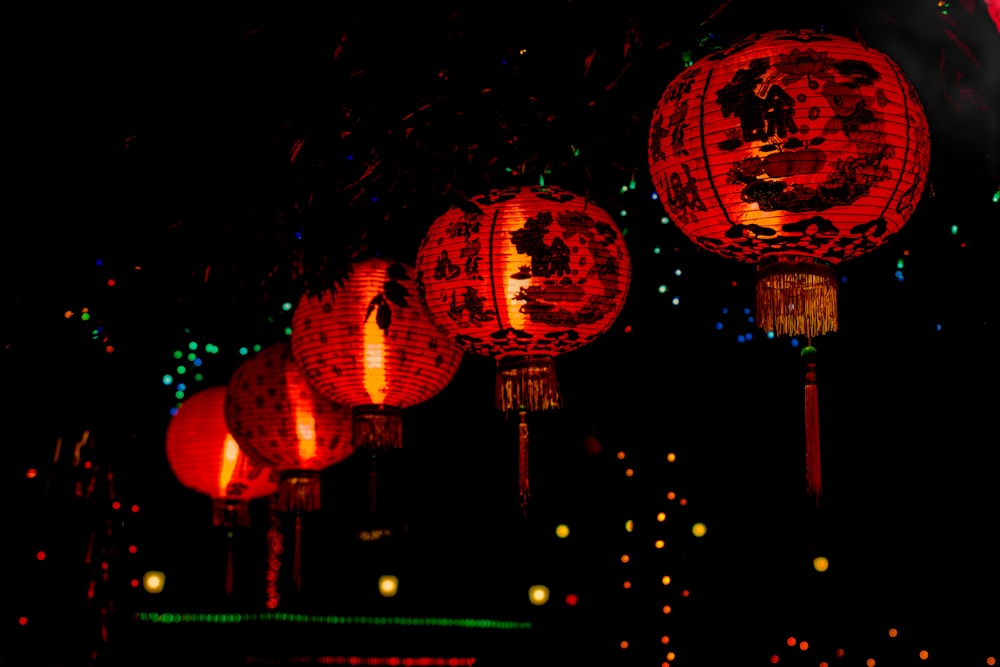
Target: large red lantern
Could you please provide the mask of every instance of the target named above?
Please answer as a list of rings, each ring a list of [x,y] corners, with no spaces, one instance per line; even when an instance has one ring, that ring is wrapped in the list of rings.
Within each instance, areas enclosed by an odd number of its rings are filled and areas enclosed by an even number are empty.
[[[429,319],[423,304],[417,297],[413,267],[380,256],[353,261],[341,286],[315,295],[303,294],[292,317],[291,349],[300,369],[318,391],[337,403],[352,407],[354,418],[354,446],[377,448],[400,447],[402,443],[401,410],[434,397],[452,380],[461,362],[464,351],[442,334]]]
[[[225,421],[234,438],[247,453],[280,473],[277,510],[285,512],[313,511],[321,508],[320,472],[350,456],[354,451],[351,438],[351,414],[349,408],[336,404],[316,390],[305,377],[292,357],[290,344],[284,341],[270,345],[246,360],[237,368],[229,382],[224,407]]]
[[[756,319],[761,329],[779,335],[803,335],[810,339],[838,329],[836,265],[880,247],[905,224],[921,198],[929,167],[930,136],[923,107],[911,83],[889,57],[848,38],[806,30],[758,33],[701,59],[679,73],[663,92],[653,115],[647,150],[652,180],[664,208],[678,228],[699,246],[721,256],[756,265]],[[810,492],[820,492],[818,449],[812,449],[808,469]],[[807,411],[815,395],[814,376],[807,379]],[[813,445],[818,448],[817,421],[806,424]]]
[[[291,343],[292,353],[303,373],[321,394],[353,409],[353,446],[371,451],[370,496],[372,511],[377,506],[375,457],[377,450],[402,447],[402,411],[435,396],[451,381],[460,365],[464,351],[443,335],[430,320],[416,292],[413,268],[403,263],[382,257],[369,257],[351,262],[346,278],[336,289],[301,296],[293,313]]]
[[[419,246],[417,257],[417,284],[432,320],[451,340],[471,353],[493,357],[497,362],[495,402],[503,412],[519,411],[524,424],[524,412],[559,408],[562,404],[555,368],[555,357],[587,345],[611,326],[626,301],[631,275],[630,257],[622,234],[610,215],[584,197],[555,186],[514,187],[498,189],[447,211],[433,222]],[[521,502],[527,499],[526,428],[521,426]]]
[[[207,496],[212,500],[214,526],[249,526],[248,501],[276,493],[278,486],[278,474],[259,460],[245,453],[230,433],[225,421],[224,406],[227,388],[223,386],[211,386],[203,389],[185,399],[169,422],[166,433],[165,449],[168,463],[180,483],[190,489]]]

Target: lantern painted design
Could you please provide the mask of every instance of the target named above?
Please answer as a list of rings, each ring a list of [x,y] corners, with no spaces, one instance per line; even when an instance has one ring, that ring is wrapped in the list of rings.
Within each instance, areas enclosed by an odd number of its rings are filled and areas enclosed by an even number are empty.
[[[761,328],[779,335],[814,336],[838,330],[835,265],[878,248],[905,224],[920,200],[928,173],[930,144],[928,124],[916,91],[891,58],[848,38],[805,30],[763,32],[696,62],[676,76],[663,93],[653,115],[648,150],[652,180],[662,204],[678,228],[698,245],[723,257],[757,265],[757,320]]]
[[[222,385],[203,389],[185,399],[168,424],[166,435],[166,457],[171,468],[181,485],[212,498],[213,508],[213,523],[217,526],[249,526],[248,501],[276,493],[278,486],[278,474],[259,460],[245,453],[230,433],[225,421],[224,406],[227,388]]]
[[[343,285],[316,295],[304,294],[293,312],[291,342],[292,353],[304,375],[319,392],[335,402],[353,408],[353,445],[373,449],[402,446],[401,410],[433,398],[453,379],[465,352],[441,333],[430,320],[416,293],[413,267],[380,256],[353,261]]]
[[[988,15],[992,20],[997,30],[1000,31],[1000,0],[985,0]]]
[[[280,473],[277,509],[282,512],[314,511],[321,508],[320,472],[350,456],[354,451],[351,439],[351,414],[349,408],[335,404],[312,387],[292,357],[289,343],[285,341],[270,345],[245,361],[237,368],[229,382],[224,407],[225,420],[230,431],[243,450]]]
[[[760,32],[696,62],[672,79],[655,107],[649,136],[648,157],[653,185],[672,222],[697,245],[721,256],[756,265],[756,321],[763,330],[779,335],[805,335],[810,342],[806,378],[807,484],[817,499],[821,491],[813,336],[838,331],[836,265],[878,248],[905,224],[920,200],[928,174],[930,143],[928,124],[917,93],[896,64],[884,54],[847,38],[806,30]]]
[[[419,247],[417,257],[417,285],[432,320],[449,338],[469,352],[494,358],[497,362],[495,403],[502,412],[520,411],[522,443],[525,439],[524,412],[561,408],[562,402],[555,371],[555,357],[584,346],[610,328],[626,301],[631,275],[631,262],[623,236],[609,214],[583,197],[555,186],[512,187],[497,189],[445,212],[433,222]],[[527,497],[526,452],[522,445],[522,501]]]

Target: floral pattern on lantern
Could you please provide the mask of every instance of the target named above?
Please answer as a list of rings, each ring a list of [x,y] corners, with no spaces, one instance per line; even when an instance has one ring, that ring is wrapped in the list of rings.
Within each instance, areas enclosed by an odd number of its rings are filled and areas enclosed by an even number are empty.
[[[530,411],[558,408],[562,403],[554,373],[554,357],[587,345],[611,326],[624,304],[630,283],[631,264],[624,238],[611,217],[587,199],[555,186],[512,187],[494,190],[464,206],[451,208],[433,222],[419,247],[417,257],[417,284],[434,324],[468,352],[493,357],[498,361],[497,406],[506,412],[524,407]]]
[[[917,206],[928,175],[930,138],[927,121],[916,91],[891,58],[848,38],[806,30],[757,33],[684,69],[670,82],[655,108],[649,137],[648,156],[653,184],[671,220],[696,244],[721,256],[757,265],[757,321],[761,328],[779,335],[818,335],[838,330],[835,265],[876,249],[901,228]]]
[[[234,438],[247,453],[278,471],[280,475],[277,509],[281,511],[312,511],[321,509],[320,471],[349,457],[354,451],[351,438],[351,413],[349,408],[336,404],[318,392],[301,372],[291,353],[290,343],[284,341],[270,345],[245,361],[238,367],[229,381],[224,407],[225,421]]]
[[[230,433],[225,421],[224,406],[227,389],[224,385],[205,388],[186,398],[169,421],[166,433],[165,449],[168,463],[179,482],[186,487],[211,498],[213,506],[213,524],[217,526],[249,526],[248,501],[276,493],[278,486],[278,474],[259,460],[245,453]]]
[[[416,293],[413,267],[381,256],[352,261],[345,281],[338,288],[313,295],[304,293],[293,312],[291,342],[292,353],[303,373],[318,391],[337,403],[353,407],[354,446],[369,448],[401,447],[402,443],[401,411],[430,399],[450,383],[460,365],[464,351],[441,333],[431,321]]]

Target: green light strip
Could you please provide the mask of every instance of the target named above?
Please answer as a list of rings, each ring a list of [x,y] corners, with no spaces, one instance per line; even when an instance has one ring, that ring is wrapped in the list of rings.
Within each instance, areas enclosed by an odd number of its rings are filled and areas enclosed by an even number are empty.
[[[160,624],[224,624],[247,623],[303,623],[327,625],[363,625],[386,626],[427,627],[459,627],[481,629],[519,630],[531,629],[531,622],[521,621],[508,621],[485,619],[400,617],[348,616],[301,614],[282,612],[248,613],[180,613],[138,612],[134,617],[141,622]]]

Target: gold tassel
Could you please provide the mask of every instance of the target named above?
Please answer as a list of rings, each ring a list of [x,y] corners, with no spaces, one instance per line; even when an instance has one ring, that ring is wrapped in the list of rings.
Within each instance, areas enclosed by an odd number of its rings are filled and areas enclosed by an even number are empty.
[[[496,401],[498,409],[506,413],[515,410],[525,409],[531,412],[561,408],[562,402],[555,371],[554,357],[546,355],[529,355],[502,359],[498,363],[496,378]]]
[[[277,508],[279,512],[317,511],[321,509],[320,475],[318,471],[282,471],[279,483]]]
[[[523,406],[519,411],[520,416],[519,431],[519,490],[522,510],[526,515],[529,493],[528,464],[528,426],[526,420],[526,411]]]
[[[378,404],[354,406],[353,410],[352,431],[353,442],[356,448],[382,449],[397,448],[402,447],[402,412],[399,408]]]
[[[807,360],[805,378],[805,427],[806,449],[805,455],[807,490],[817,503],[822,492],[822,484],[820,450],[820,438],[818,392],[816,381],[816,362]],[[804,348],[801,354],[805,357],[811,357],[816,354],[815,348],[810,345]]]
[[[782,260],[759,264],[756,282],[756,315],[760,329],[780,335],[804,335],[810,339],[815,336],[837,331],[838,325],[836,274],[834,268],[829,264],[810,259]]]

